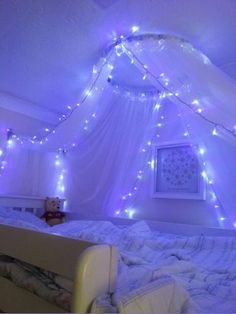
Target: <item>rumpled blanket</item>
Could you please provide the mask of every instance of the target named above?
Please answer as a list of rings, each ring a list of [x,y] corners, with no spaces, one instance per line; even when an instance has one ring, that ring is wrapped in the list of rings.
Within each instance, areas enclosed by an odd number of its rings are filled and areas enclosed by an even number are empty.
[[[130,291],[129,293],[125,294],[121,291],[116,292],[112,295],[104,297],[99,298],[94,301],[92,307],[91,312],[108,313],[180,313],[184,312],[189,300],[188,294],[184,288],[176,281],[172,278],[168,276],[164,276],[158,280],[155,280],[139,288]]]
[[[24,288],[48,301],[55,304],[69,312],[70,311],[71,303],[72,282],[65,278],[59,276],[53,273],[20,261],[5,255],[0,255],[0,275],[11,280],[18,286]]]
[[[123,297],[129,296],[132,298],[134,292],[138,294],[139,289],[163,279],[163,277],[168,276],[172,278],[180,289],[184,289],[188,296],[185,306],[180,310],[189,313],[236,313],[236,238],[232,237],[187,236],[165,234],[158,232],[152,232],[146,223],[141,221],[131,226],[124,228],[120,228],[107,221],[72,221],[44,230],[48,232],[74,238],[82,239],[100,243],[108,243],[118,246],[120,252],[120,256],[116,292],[118,297],[116,298],[112,295],[107,295],[99,299],[107,310],[102,312],[117,312],[121,307],[120,302],[115,300],[123,300]],[[171,294],[166,297],[171,299]],[[176,312],[179,311],[177,307]]]

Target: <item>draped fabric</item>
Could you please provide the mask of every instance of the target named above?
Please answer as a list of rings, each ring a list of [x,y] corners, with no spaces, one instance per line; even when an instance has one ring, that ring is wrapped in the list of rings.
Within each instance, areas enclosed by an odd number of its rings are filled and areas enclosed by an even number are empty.
[[[236,196],[234,192],[234,188],[236,181],[236,169],[234,166],[234,162],[236,155],[236,139],[234,131],[236,119],[236,86],[234,81],[211,63],[208,58],[188,43],[177,39],[173,37],[161,38],[151,37],[145,36],[145,40],[135,41],[136,40],[125,42],[126,53],[145,74],[145,69],[150,69],[151,75],[147,76],[155,87],[158,89],[164,90],[173,94],[170,99],[174,105],[178,106],[182,116],[182,122],[190,134],[190,142],[195,143],[205,148],[206,152],[204,159],[209,173],[214,182],[214,186],[208,186],[208,189],[213,189],[217,196],[221,204],[223,215],[228,217],[226,224],[232,227],[232,221],[236,221],[236,214],[233,209],[236,201]],[[217,132],[219,136],[212,136],[212,129],[215,124]],[[201,114],[198,114],[199,107]],[[231,133],[226,130],[227,128]]]
[[[123,97],[115,94],[113,100],[110,104],[110,109],[99,125],[81,145],[77,155],[68,154],[69,162],[70,167],[68,177],[70,181],[69,186],[76,186],[76,190],[70,189],[68,197],[74,204],[77,202],[79,208],[88,208],[91,214],[97,214],[112,215],[126,204],[130,205],[128,193],[135,193],[134,188],[140,184],[137,179],[138,173],[142,170],[146,163],[149,155],[142,152],[142,146],[148,134],[152,133],[152,128],[148,126],[153,117],[153,101],[148,101],[145,103],[128,100],[124,101]],[[127,201],[121,198],[125,195],[127,196]],[[74,169],[78,169],[75,175]]]
[[[158,89],[164,89],[179,95],[173,97],[173,102],[183,101],[191,105],[197,98],[202,109],[202,114],[210,120],[217,124],[222,125],[233,131],[236,123],[236,108],[235,104],[236,94],[236,85],[233,80],[214,65],[206,56],[196,49],[190,44],[182,40],[169,36],[144,36],[138,40],[133,40],[125,42],[124,46],[129,57],[133,59],[136,65],[143,71],[146,69],[141,66],[142,63],[154,76],[147,76]],[[193,108],[198,107],[193,103]]]
[[[234,187],[236,182],[236,169],[234,165],[236,154],[234,127],[236,123],[236,96],[235,83],[215,66],[211,63],[209,59],[186,42],[169,36],[141,36],[140,38],[132,39],[117,44],[116,48],[111,50],[102,66],[97,65],[93,72],[97,73],[96,69],[100,69],[99,75],[92,82],[92,88],[84,92],[90,95],[56,128],[56,132],[49,136],[45,146],[36,145],[35,151],[17,153],[17,156],[10,152],[9,166],[0,179],[1,193],[45,195],[54,195],[57,191],[57,178],[62,173],[54,165],[56,151],[60,148],[65,150],[65,192],[61,193],[68,199],[68,210],[91,216],[111,216],[118,215],[126,209],[135,208],[135,218],[147,218],[194,223],[231,228],[236,220]],[[153,198],[151,193],[153,174],[152,154],[154,146],[166,143],[180,143],[182,142],[194,143],[204,148],[205,154],[199,157],[203,159],[208,174],[213,183],[207,185],[207,201],[183,200],[160,200]],[[141,73],[160,94],[159,98],[144,96],[134,97],[122,92],[108,83],[116,56],[124,52],[137,67]],[[217,136],[212,135],[212,128],[216,128]],[[169,97],[162,101],[163,92]],[[217,207],[211,200],[217,198]],[[132,211],[126,215],[131,218],[133,215]],[[221,220],[223,216],[225,220],[223,224]]]

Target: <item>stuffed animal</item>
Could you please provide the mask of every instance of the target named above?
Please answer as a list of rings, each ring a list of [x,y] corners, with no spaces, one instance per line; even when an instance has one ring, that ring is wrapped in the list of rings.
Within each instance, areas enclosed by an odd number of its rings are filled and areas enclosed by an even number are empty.
[[[53,226],[57,224],[63,223],[65,218],[65,212],[64,214],[61,210],[60,212],[60,200],[58,197],[54,198],[51,198],[47,197],[45,201],[45,208],[44,206],[45,211],[43,215],[40,217],[43,219],[51,226]]]

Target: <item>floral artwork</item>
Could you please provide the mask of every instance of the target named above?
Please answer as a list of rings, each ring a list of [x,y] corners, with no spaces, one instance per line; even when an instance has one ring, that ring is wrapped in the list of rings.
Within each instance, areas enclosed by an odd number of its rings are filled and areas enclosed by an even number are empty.
[[[157,147],[156,152],[156,164],[157,164],[155,176],[155,193],[159,193],[160,198],[164,196],[168,197],[185,198],[191,198],[192,193],[192,198],[196,198],[201,191],[200,176],[200,165],[198,159],[192,146],[188,144],[183,144],[181,145],[174,145],[159,147]],[[172,192],[174,195],[170,196]]]

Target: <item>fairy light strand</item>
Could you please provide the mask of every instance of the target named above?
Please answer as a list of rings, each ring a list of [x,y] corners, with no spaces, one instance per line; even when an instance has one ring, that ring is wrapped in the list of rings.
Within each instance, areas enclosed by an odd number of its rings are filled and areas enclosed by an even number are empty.
[[[122,44],[129,57],[131,53],[132,54],[132,58],[135,59],[138,64],[142,67],[143,71],[155,80],[160,85],[162,89],[171,94],[171,96],[175,97],[178,101],[186,106],[196,115],[197,115],[210,124],[215,128],[213,129],[220,128],[221,128],[231,135],[235,138],[236,138],[235,130],[230,130],[230,129],[226,127],[221,123],[216,122],[206,117],[202,112],[203,111],[196,111],[191,105],[180,98],[179,95],[168,89],[167,85],[163,84],[162,83],[159,78],[150,71],[146,66],[137,56],[134,52],[126,47],[125,46],[125,40]]]
[[[193,148],[201,166],[202,170],[201,174],[207,185],[208,189],[212,190],[211,191],[211,193],[214,197],[214,201],[213,199],[215,209],[221,210],[221,214],[218,218],[219,225],[222,226],[222,225],[227,218],[226,211],[216,192],[213,180],[209,178],[208,172],[206,168],[206,161],[204,158],[206,151],[203,147],[204,146],[196,147],[196,145],[192,145]],[[183,112],[179,106],[177,106],[179,112],[178,116],[181,118],[182,124],[184,128],[187,132],[189,138],[191,134],[192,134],[189,123],[186,123]]]

